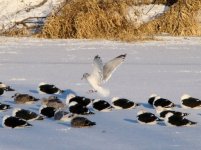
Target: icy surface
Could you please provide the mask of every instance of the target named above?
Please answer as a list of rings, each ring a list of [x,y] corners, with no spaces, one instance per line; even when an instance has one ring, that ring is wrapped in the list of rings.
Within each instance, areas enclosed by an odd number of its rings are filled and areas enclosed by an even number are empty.
[[[107,84],[111,94],[106,100],[110,101],[113,96],[124,97],[132,100],[141,104],[141,106],[132,110],[118,110],[106,113],[98,112],[94,115],[88,116],[90,120],[94,121],[98,124],[91,128],[85,128],[79,129],[71,128],[69,123],[60,123],[50,119],[46,119],[43,121],[32,121],[33,127],[24,129],[12,129],[0,128],[0,150],[9,150],[13,149],[18,150],[56,150],[66,150],[64,149],[75,150],[79,149],[86,150],[109,150],[113,149],[118,150],[143,150],[152,149],[157,150],[166,149],[177,150],[200,149],[201,145],[201,136],[200,132],[201,128],[201,115],[200,110],[183,110],[183,111],[192,113],[188,118],[199,123],[197,126],[191,128],[183,127],[179,128],[166,126],[162,123],[154,126],[144,125],[136,123],[136,114],[141,108],[155,113],[153,109],[147,104],[148,97],[153,93],[169,99],[179,105],[179,100],[182,94],[187,93],[195,97],[201,98],[201,38],[163,38],[163,41],[154,41],[134,43],[126,43],[106,41],[74,40],[45,40],[24,38],[20,39],[0,37],[0,59],[1,81],[11,86],[21,93],[28,93],[40,98],[49,96],[38,94],[36,90],[39,83],[44,82],[52,83],[67,91],[67,92],[59,96],[62,100],[65,100],[66,94],[73,91],[79,95],[95,98],[100,98],[95,94],[88,94],[87,92],[90,88],[87,82],[81,80],[83,73],[91,71],[91,64],[94,56],[98,54],[101,56],[104,62],[120,54],[128,53],[124,64],[117,69]],[[26,108],[31,110],[37,112],[41,102],[31,105],[15,105],[11,96],[16,92],[8,92],[0,97],[1,102],[9,104],[15,107]],[[11,115],[11,111],[0,112],[1,117],[7,114]],[[177,111],[182,109],[177,106]]]

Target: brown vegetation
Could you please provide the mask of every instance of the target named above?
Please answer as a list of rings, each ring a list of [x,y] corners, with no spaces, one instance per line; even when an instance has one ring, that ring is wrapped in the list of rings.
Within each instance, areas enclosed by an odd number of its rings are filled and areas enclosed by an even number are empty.
[[[42,29],[41,33],[37,35],[37,37],[50,38],[76,38],[83,39],[81,38],[92,39],[103,39],[116,40],[131,41],[135,40],[148,39],[154,35],[165,33],[176,36],[184,36],[201,35],[200,25],[196,19],[199,11],[201,7],[201,0],[156,0],[156,4],[162,4],[171,5],[170,9],[161,16],[147,23],[142,25],[138,29],[133,25],[134,23],[129,21],[126,17],[128,9],[128,7],[135,5],[148,4],[153,4],[155,0],[66,0],[66,2],[59,10],[48,17]],[[10,34],[27,34],[27,30],[23,29],[21,31],[13,30]]]
[[[145,36],[156,35],[154,34],[168,33],[171,35],[200,35],[200,31],[197,23],[195,19],[195,15],[197,11],[201,8],[201,0],[174,0],[175,5],[174,3],[171,7],[165,14],[150,22],[141,26],[140,28],[136,29],[126,18],[127,8],[133,4],[138,5],[142,3],[148,4],[153,3],[153,0],[143,0],[139,1],[131,0],[124,0],[120,1],[114,0],[70,0],[59,12],[57,15],[53,15],[48,18],[42,32],[41,37],[50,38],[91,38],[89,39],[99,38],[121,40],[132,40],[142,38]],[[166,0],[158,0],[157,3],[169,4],[174,1]]]
[[[58,14],[50,16],[47,21],[43,28],[41,36],[47,38],[88,38],[92,39],[96,38],[100,39],[105,38],[103,39],[128,40],[140,39],[141,37],[138,30],[135,29],[132,24],[127,21],[126,17],[126,11],[128,6],[132,4],[132,0],[123,1],[111,0],[106,1],[98,0],[70,0],[59,12]]]
[[[142,26],[138,29],[149,34],[154,34],[169,33],[170,35],[183,36],[196,36],[201,35],[201,30],[199,29],[199,25],[196,19],[197,12],[201,9],[201,0],[178,0],[178,2],[170,8],[170,10],[165,13],[161,16],[154,20]]]

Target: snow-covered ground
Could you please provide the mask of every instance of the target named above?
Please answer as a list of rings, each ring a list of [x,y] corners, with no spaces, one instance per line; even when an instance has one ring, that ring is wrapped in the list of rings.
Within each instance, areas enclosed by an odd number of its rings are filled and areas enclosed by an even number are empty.
[[[17,22],[23,21],[25,19],[30,18],[32,18],[26,21],[34,22],[42,20],[40,18],[46,17],[60,5],[64,0],[21,0],[0,0],[0,30],[4,29],[8,29],[12,27]],[[26,24],[29,25],[29,23]],[[36,19],[38,18],[39,20]]]
[[[161,4],[160,5],[154,4],[150,4],[148,5],[142,5],[136,6],[132,6],[128,8],[127,19],[132,22],[134,23],[132,24],[136,26],[134,27],[139,27],[139,26],[152,20],[158,17],[168,10],[169,10],[169,7]]]
[[[136,122],[136,114],[141,108],[153,112],[155,111],[147,104],[148,97],[153,93],[157,93],[163,97],[168,98],[178,104],[181,95],[187,93],[195,97],[201,98],[201,38],[163,38],[163,41],[154,41],[134,43],[126,43],[106,41],[76,40],[47,40],[23,38],[21,39],[0,37],[0,63],[1,77],[0,81],[6,83],[14,88],[21,93],[28,93],[41,98],[49,95],[41,95],[36,92],[38,84],[43,81],[56,84],[57,86],[70,92],[74,92],[80,95],[95,98],[100,97],[95,94],[88,94],[87,92],[90,88],[86,82],[81,80],[83,73],[91,71],[91,64],[94,56],[98,54],[106,61],[120,54],[127,53],[127,57],[125,62],[113,75],[107,86],[111,92],[110,97],[106,98],[110,103],[111,97],[116,96],[132,99],[133,101],[141,103],[141,106],[132,110],[116,110],[106,113],[98,112],[94,115],[88,116],[90,120],[94,121],[98,124],[91,128],[71,128],[69,123],[60,123],[50,119],[46,119],[43,121],[32,121],[33,127],[24,129],[14,129],[0,128],[0,150],[9,150],[13,149],[18,150],[56,150],[54,149],[63,150],[65,149],[74,150],[80,149],[85,150],[112,150],[110,149],[120,150],[124,149],[129,150],[143,150],[152,149],[157,150],[166,149],[177,150],[200,149],[201,145],[201,136],[200,132],[201,128],[201,115],[200,110],[184,110],[191,113],[188,118],[194,121],[198,122],[197,126],[189,128],[185,127],[167,127],[163,123],[151,126],[147,125],[142,125]],[[16,107],[26,108],[37,112],[41,103],[30,105],[15,105],[11,97],[15,92],[7,93],[0,97],[0,101]],[[11,110],[0,113],[1,117],[7,114],[11,114]],[[58,96],[65,101],[66,94]],[[178,106],[176,109],[181,110]]]

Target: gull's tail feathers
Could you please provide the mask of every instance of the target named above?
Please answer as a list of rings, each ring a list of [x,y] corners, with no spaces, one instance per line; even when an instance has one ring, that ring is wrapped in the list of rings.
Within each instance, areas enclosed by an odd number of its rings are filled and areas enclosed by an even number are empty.
[[[100,95],[104,97],[108,97],[110,94],[110,93],[109,89],[104,88],[100,87],[97,89],[97,91]]]

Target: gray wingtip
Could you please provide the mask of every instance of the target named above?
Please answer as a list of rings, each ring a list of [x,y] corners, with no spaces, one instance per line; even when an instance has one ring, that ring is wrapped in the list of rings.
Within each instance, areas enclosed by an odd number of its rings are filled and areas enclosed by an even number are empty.
[[[125,59],[127,55],[128,54],[123,54],[121,55],[120,55],[116,58],[121,58]]]
[[[100,57],[101,56],[97,55],[93,58],[95,59],[100,58]]]

